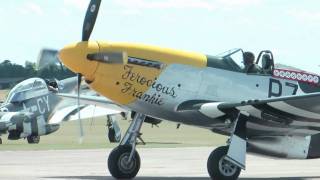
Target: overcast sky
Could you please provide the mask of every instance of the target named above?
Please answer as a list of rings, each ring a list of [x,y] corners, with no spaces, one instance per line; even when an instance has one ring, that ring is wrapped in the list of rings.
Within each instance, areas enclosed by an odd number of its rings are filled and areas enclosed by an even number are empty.
[[[164,0],[103,0],[95,28],[90,39],[98,40],[137,42],[215,55],[233,48],[242,48],[253,52],[257,55],[260,50],[268,49],[274,51],[275,62],[299,67],[303,69],[319,73],[320,69],[319,51],[320,47],[320,1],[316,0],[302,1],[298,0]],[[9,1],[0,1],[0,32],[1,36],[0,51],[0,60],[8,59],[16,63],[23,64],[25,60],[36,61],[41,47],[60,49],[65,45],[80,40],[84,16],[89,0],[11,0]]]

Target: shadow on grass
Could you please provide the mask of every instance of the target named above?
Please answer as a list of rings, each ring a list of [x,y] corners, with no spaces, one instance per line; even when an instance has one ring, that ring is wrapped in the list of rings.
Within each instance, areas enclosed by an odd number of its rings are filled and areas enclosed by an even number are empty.
[[[89,180],[114,180],[115,178],[108,176],[56,176],[54,177],[45,177],[43,178],[54,179],[70,179]],[[149,177],[145,176],[147,177],[137,177],[134,179],[139,180],[208,180],[211,178],[205,177]],[[261,178],[239,178],[239,180],[303,180],[316,179],[320,179],[320,176],[316,176],[318,177],[285,177]]]

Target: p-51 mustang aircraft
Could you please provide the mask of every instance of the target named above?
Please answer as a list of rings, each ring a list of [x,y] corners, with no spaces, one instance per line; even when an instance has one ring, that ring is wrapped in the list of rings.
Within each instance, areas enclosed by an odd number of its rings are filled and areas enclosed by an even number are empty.
[[[111,174],[116,178],[134,178],[140,169],[140,158],[136,149],[136,139],[146,116],[205,128],[217,133],[230,136],[226,146],[215,149],[210,155],[207,162],[207,168],[211,178],[217,180],[233,180],[238,178],[240,171],[246,167],[245,161],[247,152],[253,152],[257,154],[287,158],[308,159],[320,157],[320,97],[319,75],[300,71],[275,68],[272,53],[268,51],[262,51],[255,62],[248,64],[243,69],[239,62],[245,61],[249,53],[245,53],[240,49],[233,50],[217,56],[212,56],[199,53],[187,52],[139,44],[98,41],[88,41],[97,16],[100,4],[100,0],[92,0],[89,5],[83,27],[82,41],[66,46],[60,51],[59,56],[63,63],[74,72],[78,73],[79,77],[83,76],[91,88],[119,104],[127,107],[136,112],[133,120],[119,146],[112,151],[108,159],[108,167]],[[258,67],[258,63],[262,63],[262,67]]]
[[[0,107],[0,134],[4,134],[8,133],[8,140],[15,140],[23,138],[27,138],[28,143],[34,144],[40,142],[40,136],[50,134],[58,130],[62,121],[78,120],[77,112],[78,108],[76,101],[62,98],[55,94],[59,92],[64,93],[70,93],[74,91],[77,85],[77,77],[72,77],[60,81],[56,80],[52,81],[46,81],[40,78],[30,78],[16,85],[9,93],[4,103]],[[119,142],[121,138],[121,134],[120,129],[115,119],[114,115],[119,114],[123,111],[119,110],[114,110],[103,108],[103,111],[97,107],[81,105],[80,108],[81,118],[86,118],[94,116],[98,116],[107,115],[109,128],[109,140],[112,142],[117,141]],[[89,97],[93,97],[92,92]],[[2,140],[0,137],[0,141],[2,144]]]

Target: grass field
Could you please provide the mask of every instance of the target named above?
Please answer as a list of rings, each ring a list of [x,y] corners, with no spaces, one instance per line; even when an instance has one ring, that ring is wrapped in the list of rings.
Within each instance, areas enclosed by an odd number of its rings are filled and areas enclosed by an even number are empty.
[[[106,121],[105,116],[94,120],[83,120],[85,133],[82,144],[79,144],[79,121],[67,122],[62,123],[61,128],[56,132],[46,136],[41,136],[40,144],[28,144],[26,140],[15,140],[17,141],[7,140],[7,135],[2,135],[3,143],[0,147],[0,150],[37,150],[60,149],[83,149],[106,148],[111,148],[117,146],[117,143],[111,143],[107,140]],[[141,145],[140,147],[148,148],[153,147],[179,147],[212,146],[224,145],[226,141],[226,137],[215,134],[207,130],[183,125],[178,129],[176,129],[176,123],[163,122],[157,127],[151,128],[151,124],[144,124],[141,132],[143,133],[142,138],[146,141],[147,145]],[[130,123],[126,120],[121,120],[119,121],[122,131],[123,136]],[[8,91],[9,90],[0,90],[0,101],[3,101]]]
[[[106,137],[106,118],[102,117],[94,120],[84,120],[84,126],[85,134],[82,145],[78,143],[79,139],[79,128],[78,121],[68,122],[64,122],[61,127],[57,132],[46,136],[41,136],[40,144],[28,144],[26,140],[15,140],[17,141],[7,140],[7,135],[3,135],[3,144],[0,146],[0,150],[36,150],[71,149],[83,149],[106,148],[111,148],[117,146],[117,143],[109,143]],[[170,147],[185,147],[208,146],[216,146],[225,144],[226,140],[226,137],[215,134],[207,130],[183,125],[181,125],[180,129],[176,129],[176,124],[168,122],[162,122],[159,127],[153,127],[152,129],[150,124],[144,124],[141,132],[143,133],[142,137],[148,145],[138,146],[143,148]],[[130,122],[126,120],[119,120],[123,135]]]

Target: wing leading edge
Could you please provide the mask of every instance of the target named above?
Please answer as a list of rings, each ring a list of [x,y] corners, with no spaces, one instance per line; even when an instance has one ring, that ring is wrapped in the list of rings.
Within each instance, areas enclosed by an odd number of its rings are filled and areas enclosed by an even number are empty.
[[[112,101],[104,97],[100,96],[81,95],[80,95],[80,103],[83,104],[91,105],[95,105],[112,110],[121,112],[125,112],[130,111],[124,107],[120,106],[116,104]],[[73,94],[58,93],[57,95],[63,98],[73,99],[77,99],[78,98],[77,95]]]
[[[207,116],[211,118],[216,118],[224,115],[231,111],[237,111],[250,108],[255,109],[259,109],[262,111],[266,111],[266,110],[275,112],[279,114],[284,115],[300,116],[308,120],[320,121],[320,93],[311,93],[309,94],[292,96],[274,97],[276,98],[260,99],[246,100],[238,102],[220,102],[196,100],[187,101],[180,104],[175,110],[179,112],[185,111],[196,110]],[[309,109],[303,108],[305,105]],[[305,103],[308,102],[308,104]]]

